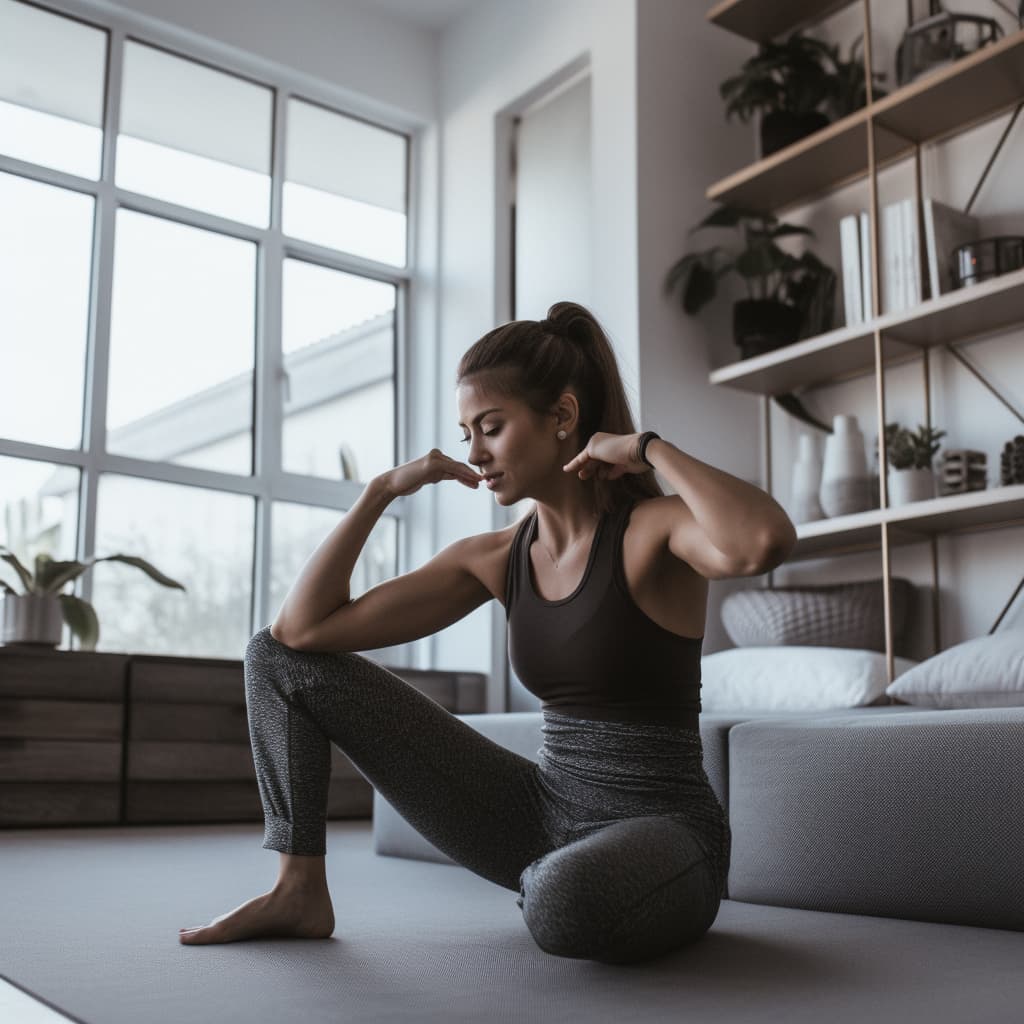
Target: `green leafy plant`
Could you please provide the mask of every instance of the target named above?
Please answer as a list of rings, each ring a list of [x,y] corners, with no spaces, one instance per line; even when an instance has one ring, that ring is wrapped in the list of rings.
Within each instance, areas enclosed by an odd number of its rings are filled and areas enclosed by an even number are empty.
[[[158,583],[166,587],[185,591],[186,587],[162,573],[144,559],[120,554],[103,557],[94,557],[83,561],[58,561],[45,554],[37,555],[34,562],[34,572],[30,572],[10,549],[0,544],[0,559],[11,565],[21,581],[25,595],[55,595],[60,604],[64,621],[86,650],[93,650],[99,635],[99,622],[94,608],[90,603],[71,594],[59,593],[62,587],[72,582],[94,564],[103,561],[117,561],[137,567]],[[0,579],[0,588],[7,594],[18,596],[17,591]]]
[[[743,64],[739,73],[729,78],[720,85],[720,95],[726,102],[726,119],[736,115],[743,121],[749,120],[756,112],[769,113],[779,111],[795,114],[805,114],[816,110],[838,94],[839,80],[834,68],[833,49],[823,42],[795,32],[782,42],[767,42]]]
[[[938,430],[921,425],[913,432],[897,423],[890,423],[885,426],[885,447],[888,464],[892,469],[931,469],[933,459],[940,447],[939,440],[946,435],[946,431]]]
[[[683,310],[692,316],[714,299],[717,293],[717,281],[732,271],[743,280],[749,299],[771,299],[793,305],[809,303],[812,282],[821,278],[823,269],[833,273],[810,252],[795,257],[777,245],[779,238],[798,235],[813,236],[809,228],[779,222],[774,215],[722,205],[692,229],[690,233],[709,228],[736,228],[740,231],[741,247],[732,250],[717,246],[685,254],[670,268],[665,281],[665,292],[679,291]]]
[[[829,47],[829,57],[832,62],[836,79],[833,93],[828,102],[828,110],[831,117],[836,121],[867,105],[867,88],[864,64],[861,49],[864,36],[859,36],[851,45],[847,58],[842,58],[839,46]],[[880,87],[880,83],[885,80],[885,73],[875,71],[873,75],[872,98],[876,101],[887,94]]]
[[[863,60],[860,54],[861,36],[852,44],[847,59],[842,57],[840,47],[795,32],[783,41],[766,43],[742,65],[741,71],[720,84],[720,94],[726,102],[726,117],[738,116],[744,123],[758,112],[765,115],[777,112],[802,115],[817,111],[826,113],[833,119],[838,119],[865,105],[867,94]],[[875,80],[885,79],[883,73],[875,73]],[[885,95],[876,90],[875,96]]]

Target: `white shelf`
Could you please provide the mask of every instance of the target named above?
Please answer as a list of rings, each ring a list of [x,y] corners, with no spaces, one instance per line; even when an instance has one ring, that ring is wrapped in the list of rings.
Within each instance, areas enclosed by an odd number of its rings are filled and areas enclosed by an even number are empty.
[[[863,324],[838,329],[713,371],[709,378],[711,383],[765,395],[796,392],[827,382],[874,371],[874,329],[881,331],[883,360],[887,363],[907,359],[925,348],[967,340],[1024,324],[1024,269],[988,281],[951,292],[898,313],[888,314]]]
[[[1014,485],[946,496],[884,510],[879,509],[797,525],[798,542],[788,561],[832,556],[837,554],[878,549],[881,545],[881,525],[888,524],[891,543],[896,545],[914,543],[933,535],[944,533],[1024,524],[1024,485]]]
[[[739,207],[777,213],[861,178],[869,173],[867,131],[874,129],[876,160],[880,168],[913,154],[915,143],[935,142],[1009,110],[1024,98],[1024,30],[1019,30],[947,66],[899,88],[887,96],[750,165],[711,185],[706,191],[707,199]],[[759,0],[759,9],[774,6],[770,0]],[[754,8],[750,2],[740,5],[724,5]]]

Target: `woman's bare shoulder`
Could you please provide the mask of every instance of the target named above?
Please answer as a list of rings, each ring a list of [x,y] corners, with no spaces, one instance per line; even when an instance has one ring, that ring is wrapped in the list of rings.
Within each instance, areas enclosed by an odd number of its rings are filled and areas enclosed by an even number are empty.
[[[512,544],[516,534],[526,515],[524,515],[514,523],[499,529],[467,537],[462,543],[466,568],[486,587],[493,597],[503,602],[504,598],[507,567]]]

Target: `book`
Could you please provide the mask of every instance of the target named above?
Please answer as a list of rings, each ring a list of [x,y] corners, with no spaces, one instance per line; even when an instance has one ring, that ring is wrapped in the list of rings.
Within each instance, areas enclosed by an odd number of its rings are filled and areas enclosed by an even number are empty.
[[[845,324],[852,325],[863,322],[865,318],[862,294],[862,263],[860,233],[857,215],[850,215],[840,219],[841,267],[842,271]]]
[[[912,199],[904,199],[900,205],[900,227],[902,235],[902,245],[901,252],[905,308],[918,305],[922,300],[922,282],[918,224],[918,214],[916,202]]]
[[[884,308],[887,313],[899,311],[905,307],[901,268],[902,262],[900,253],[902,234],[900,227],[900,210],[899,203],[892,203],[885,206],[882,212],[882,258]]]
[[[868,322],[874,316],[872,299],[873,291],[873,283],[870,230],[870,217],[867,211],[862,211],[859,218],[860,234],[861,274],[861,288],[863,300],[863,319]]]
[[[980,236],[980,227],[977,219],[936,200],[925,199],[924,206],[925,243],[930,284],[930,292],[932,299],[955,289],[956,278],[954,273],[953,252],[960,246],[977,240]]]

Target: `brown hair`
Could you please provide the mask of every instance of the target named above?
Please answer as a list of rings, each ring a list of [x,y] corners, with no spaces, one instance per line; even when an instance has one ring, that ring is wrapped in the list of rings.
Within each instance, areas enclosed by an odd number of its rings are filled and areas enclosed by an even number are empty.
[[[460,359],[456,375],[456,387],[471,375],[485,374],[487,387],[500,394],[516,398],[540,415],[549,414],[567,389],[576,395],[580,408],[579,432],[582,449],[596,431],[628,435],[636,432],[615,354],[605,331],[590,311],[575,302],[558,302],[551,306],[544,321],[524,320],[512,321],[491,330],[471,346]],[[664,494],[652,470],[641,474],[626,474],[612,481],[591,477],[585,483],[592,486],[597,508],[603,513],[643,499]]]

